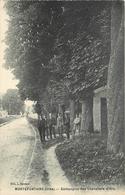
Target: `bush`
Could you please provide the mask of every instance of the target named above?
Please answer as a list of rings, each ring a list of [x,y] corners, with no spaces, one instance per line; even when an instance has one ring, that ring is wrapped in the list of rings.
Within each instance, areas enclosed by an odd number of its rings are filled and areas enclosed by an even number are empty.
[[[73,185],[81,185],[79,186],[88,185],[118,185],[122,185],[124,182],[124,167],[125,159],[122,155],[118,155],[110,154],[106,152],[106,140],[99,135],[95,134],[97,135],[90,135],[78,137],[72,140],[68,141],[67,141],[57,146],[56,151],[57,156],[59,161],[67,176]]]

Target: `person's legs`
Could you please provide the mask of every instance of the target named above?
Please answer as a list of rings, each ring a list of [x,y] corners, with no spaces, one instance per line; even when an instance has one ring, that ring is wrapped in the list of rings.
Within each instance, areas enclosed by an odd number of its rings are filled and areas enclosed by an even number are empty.
[[[78,124],[76,124],[76,134],[78,131]]]
[[[48,140],[49,137],[48,126],[46,129],[46,136]]]
[[[40,130],[39,132],[40,134],[40,138],[42,142],[42,130]]]
[[[40,127],[38,128],[41,141],[42,141],[42,128]]]
[[[80,135],[80,124],[78,124],[78,129]]]
[[[76,130],[76,125],[74,123],[73,132],[73,136],[75,136]]]
[[[52,129],[54,137],[55,138],[56,138],[55,127],[53,125]]]
[[[58,127],[59,138],[61,135],[61,129],[62,128]]]
[[[70,138],[69,127],[67,124],[66,129],[67,139],[69,139]]]
[[[63,137],[63,126],[61,126],[61,137]]]
[[[44,140],[43,135],[43,130],[42,127],[40,133],[41,141],[43,141]]]
[[[44,142],[45,140],[45,129],[43,129],[43,134],[42,132],[43,138],[42,138]]]
[[[52,126],[50,124],[49,129],[50,135],[50,139],[52,139]]]

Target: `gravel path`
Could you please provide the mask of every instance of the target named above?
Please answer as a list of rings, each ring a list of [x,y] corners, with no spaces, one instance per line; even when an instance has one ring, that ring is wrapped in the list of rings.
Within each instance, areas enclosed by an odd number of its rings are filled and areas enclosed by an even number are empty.
[[[71,188],[71,186],[68,180],[65,175],[65,174],[60,165],[57,159],[55,151],[56,145],[50,148],[46,151],[46,166],[49,173],[50,183],[52,187],[57,188],[64,187]]]
[[[21,118],[13,121],[4,126],[0,127],[0,187],[1,191],[5,189],[5,188],[9,188],[13,187],[17,185],[17,183],[23,182],[26,172],[28,168],[32,153],[34,147],[35,139],[34,131],[30,128],[28,123],[26,119],[25,118]],[[11,183],[16,183],[12,186]]]
[[[4,192],[7,190],[13,190],[17,187],[33,187],[37,188],[38,187],[50,189],[48,188],[54,188],[56,189],[52,192],[48,190],[46,191],[41,191],[42,194],[51,192],[51,194],[58,194],[61,187],[71,187],[62,169],[61,168],[56,156],[55,151],[56,146],[51,147],[48,149],[44,149],[42,146],[39,135],[38,130],[33,127],[33,126],[29,124],[26,118],[21,118],[13,121],[6,125],[0,127],[0,169],[0,194],[9,194]],[[29,183],[28,186],[20,184],[22,183]]]
[[[36,140],[35,147],[31,161],[31,163],[26,176],[25,181],[29,182],[30,183],[34,186],[43,187],[48,187],[57,188],[55,189],[62,187],[71,187],[71,186],[62,169],[57,159],[55,152],[56,145],[51,147],[48,149],[47,150],[42,148],[42,146],[39,135],[38,130],[31,125],[31,129],[32,127],[36,133]]]
[[[36,135],[35,144],[34,150],[32,154],[31,161],[28,168],[26,176],[24,181],[29,183],[34,187],[45,187],[45,185],[49,185],[49,182],[47,177],[47,182],[44,177],[45,177],[45,176],[44,172],[46,171],[45,164],[46,164],[45,161],[45,151],[42,146],[39,135],[38,130],[31,125],[30,126],[34,131]]]

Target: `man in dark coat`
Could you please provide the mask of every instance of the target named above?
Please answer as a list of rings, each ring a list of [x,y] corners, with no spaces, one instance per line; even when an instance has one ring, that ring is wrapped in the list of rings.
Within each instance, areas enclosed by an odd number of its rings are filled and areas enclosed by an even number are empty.
[[[65,116],[65,126],[67,138],[68,140],[70,137],[70,131],[69,133],[70,129],[70,119],[68,115],[66,113]]]
[[[41,141],[45,141],[45,135],[46,125],[46,121],[44,117],[42,115],[40,118],[39,126],[39,130]]]
[[[49,121],[48,119],[49,127],[50,139],[52,139],[52,133],[55,139],[56,137],[55,129],[56,121],[54,117],[53,117],[51,113],[49,113]]]

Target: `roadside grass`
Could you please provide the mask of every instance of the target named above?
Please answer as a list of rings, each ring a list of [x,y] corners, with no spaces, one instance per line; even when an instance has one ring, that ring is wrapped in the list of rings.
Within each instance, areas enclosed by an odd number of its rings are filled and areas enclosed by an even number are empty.
[[[45,149],[49,149],[51,147],[64,141],[64,138],[62,138],[56,137],[58,138],[47,140],[46,142],[42,143],[43,148]]]
[[[125,183],[125,170],[124,163],[125,165],[125,160],[124,156],[120,154],[116,155],[107,153],[106,150],[106,139],[100,135],[98,134],[91,134],[93,135],[89,135],[83,136],[83,135],[75,137],[74,139],[67,141],[68,140],[65,141],[61,144],[57,146],[56,151],[57,157],[61,165],[61,166],[72,185],[79,186],[107,186],[116,185],[122,187]]]
[[[12,121],[14,119],[18,117],[8,116],[8,117],[2,118],[0,118],[0,125],[2,125],[4,123]]]
[[[66,139],[57,137],[56,139],[50,139],[46,141],[41,143],[43,148],[47,149],[56,144],[59,144],[56,149],[56,154],[61,166],[65,173],[67,177],[73,186],[84,186],[82,187],[91,186],[124,186],[125,182],[125,168],[124,166],[125,162],[125,158],[123,155],[119,154],[115,155],[116,154],[107,153],[106,150],[106,138],[102,137],[100,134],[96,133],[94,134],[83,135],[75,136],[73,139],[67,140]],[[28,120],[33,126],[37,128],[37,119],[28,118]]]

